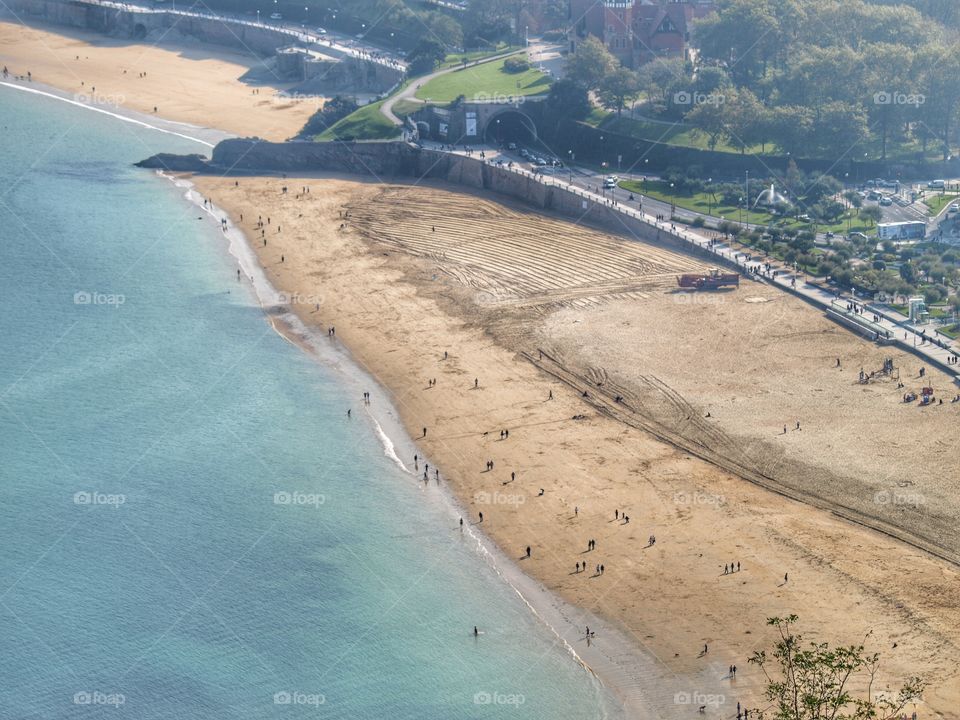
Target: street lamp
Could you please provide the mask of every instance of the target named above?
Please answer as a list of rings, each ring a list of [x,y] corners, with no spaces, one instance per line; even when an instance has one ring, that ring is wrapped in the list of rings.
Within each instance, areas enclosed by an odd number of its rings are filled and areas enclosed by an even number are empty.
[[[708,178],[707,196],[708,202],[708,216],[712,215],[712,178]]]

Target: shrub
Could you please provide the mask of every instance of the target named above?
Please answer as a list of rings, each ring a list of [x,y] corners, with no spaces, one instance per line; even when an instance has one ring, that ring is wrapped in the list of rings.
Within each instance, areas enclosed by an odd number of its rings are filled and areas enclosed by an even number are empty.
[[[320,134],[340,120],[358,109],[358,104],[350,97],[336,96],[326,102],[323,107],[312,115],[299,133],[297,137],[307,138]]]
[[[530,69],[530,64],[526,58],[518,57],[510,57],[505,60],[503,67],[504,71],[513,74],[525,72]]]

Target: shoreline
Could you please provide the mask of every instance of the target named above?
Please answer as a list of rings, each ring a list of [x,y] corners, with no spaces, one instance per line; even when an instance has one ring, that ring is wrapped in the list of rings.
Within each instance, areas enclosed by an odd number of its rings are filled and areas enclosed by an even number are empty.
[[[81,100],[78,95],[69,93],[58,88],[36,81],[20,81],[7,79],[0,81],[0,86],[60,101],[84,109],[106,115],[115,119],[140,126],[144,128],[175,136],[204,145],[212,150],[219,142],[236,136],[230,133],[212,128],[203,127],[150,115],[118,105],[96,103],[91,100]],[[185,134],[189,130],[194,134]]]
[[[303,293],[330,292],[322,314],[354,356],[398,399],[407,438],[423,425],[433,428],[423,443],[454,485],[459,506],[491,513],[484,532],[513,566],[517,558],[510,551],[534,540],[539,558],[525,575],[579,612],[582,607],[626,636],[634,658],[624,660],[611,651],[602,668],[584,656],[590,665],[630,693],[653,688],[656,701],[638,697],[633,707],[653,707],[660,717],[683,717],[683,706],[672,699],[681,692],[701,692],[759,702],[763,684],[755,672],[727,685],[723,658],[744,666],[751,650],[766,646],[765,618],[796,611],[816,634],[837,643],[857,641],[859,625],[869,623],[881,648],[887,638],[901,646],[889,671],[901,678],[907,667],[926,667],[939,682],[954,677],[928,651],[940,644],[945,659],[954,655],[953,633],[940,630],[944,618],[916,588],[954,574],[911,548],[821,510],[761,489],[595,412],[577,430],[567,421],[584,407],[580,396],[524,361],[476,314],[463,315],[449,305],[460,282],[432,253],[400,251],[382,240],[364,212],[377,212],[379,220],[403,224],[414,249],[431,245],[430,222],[399,183],[381,184],[337,173],[300,174],[283,179],[269,175],[223,179],[195,175],[197,186],[233,213],[245,212],[251,229],[258,212],[273,219],[267,247],[255,246],[260,266],[277,285]],[[583,532],[598,532],[606,544],[601,561],[616,549],[618,580],[607,599],[606,583],[572,578]],[[421,184],[413,191],[428,205],[431,195],[455,196],[476,212],[457,218],[462,223],[490,215],[492,206],[502,207],[511,222],[558,223],[476,193]],[[618,504],[641,516],[641,522],[669,541],[647,552],[631,529],[608,525]],[[617,465],[655,466],[650,476],[641,469],[634,496],[618,500],[621,470],[602,466],[605,458]],[[494,474],[479,473],[485,456],[525,471],[508,491]],[[727,560],[731,549],[747,558],[751,573],[729,580],[707,558]],[[526,492],[528,513],[477,498],[498,488],[500,493]],[[909,557],[912,582],[891,588],[884,578]],[[520,444],[496,442],[496,426],[516,428]],[[480,396],[463,391],[476,373],[486,380]],[[315,325],[313,307],[297,306],[293,309],[304,324]],[[439,391],[427,389],[421,374],[443,375]],[[349,209],[351,229],[339,231],[338,207]],[[917,644],[904,656],[905,628],[913,626]],[[941,707],[952,680],[931,691]],[[859,612],[857,623],[841,619],[833,608]],[[712,649],[708,658],[689,654],[707,641]],[[452,217],[437,217],[437,237],[444,222],[454,237]],[[710,603],[698,594],[712,588],[723,593]],[[537,485],[549,487],[546,499],[535,500]],[[551,386],[558,403],[542,404]],[[299,194],[299,184],[314,186],[315,194]],[[862,564],[874,558],[886,558],[874,568]],[[699,500],[714,495],[727,498],[717,503]],[[580,504],[580,521],[573,520],[574,502]],[[450,363],[439,360],[450,347]],[[844,552],[853,544],[864,553]],[[788,568],[791,584],[782,581]]]
[[[136,120],[174,134],[182,134],[212,146],[226,137],[260,137],[278,142],[295,135],[325,100],[322,96],[294,97],[283,94],[294,85],[265,67],[261,60],[228,48],[206,47],[200,42],[179,42],[173,35],[157,43],[138,43],[91,31],[49,24],[0,12],[0,62],[10,73],[3,81],[24,88],[38,88],[65,101],[71,101],[94,110]]]
[[[265,319],[282,338],[337,375],[340,386],[358,392],[369,386],[373,402],[364,408],[370,431],[376,436],[386,456],[392,460],[419,486],[419,478],[397,455],[396,448],[427,458],[403,426],[391,399],[392,392],[353,356],[349,347],[338,341],[330,342],[309,327],[283,301],[284,292],[277,289],[266,276],[265,268],[258,261],[249,238],[233,221],[227,212],[213,204],[204,205],[203,197],[190,180],[156,170],[157,175],[169,181],[182,192],[184,199],[216,220],[227,218],[226,229],[220,232],[226,241],[226,252],[237,261],[244,276],[244,286],[263,311]],[[523,571],[488,534],[466,522],[462,532],[473,542],[473,550],[517,595],[535,617],[555,636],[565,652],[614,696],[630,718],[656,717],[642,711],[642,697],[615,679],[619,664],[660,666],[662,662],[631,639],[611,622],[585,609],[574,606],[544,586],[539,580]],[[469,516],[461,500],[447,483],[443,481],[435,501],[455,521]],[[593,627],[599,639],[579,650],[573,645],[585,639],[579,629],[585,626]]]
[[[586,610],[576,603],[570,601],[570,599],[561,595],[562,591],[567,590],[567,595],[569,595],[568,585],[558,584],[555,578],[544,578],[542,570],[539,574],[539,580],[538,576],[530,575],[520,569],[518,565],[509,555],[504,548],[514,545],[517,538],[516,534],[508,537],[505,543],[502,531],[499,541],[495,540],[493,535],[484,533],[487,543],[492,546],[494,552],[505,558],[506,563],[505,567],[515,569],[518,574],[530,583],[529,597],[536,600],[540,597],[537,591],[545,588],[547,584],[554,586],[547,592],[556,598],[569,609],[569,615],[574,616],[579,613],[588,613],[595,614],[594,610]],[[403,453],[409,450],[408,455],[415,451],[420,452],[408,431],[404,429],[404,423],[400,420],[398,411],[392,401],[394,397],[399,397],[397,393],[402,394],[405,388],[405,380],[400,380],[393,378],[396,382],[379,381],[375,379],[373,387],[375,391],[384,393],[385,401],[381,402],[380,406],[387,407],[386,403],[391,402],[390,406],[394,414],[392,418],[393,422],[385,430],[373,416],[367,416],[371,422],[371,427],[376,434],[379,425],[379,431],[383,436],[392,442],[392,438],[396,438],[401,445],[399,452],[395,449],[394,453],[400,466],[406,468],[399,456],[403,456]],[[631,627],[629,621],[637,621],[636,615],[625,614],[626,610],[622,613],[618,614],[615,607],[611,612],[610,606],[607,607],[597,607],[595,612],[604,613],[603,618],[609,618],[602,621],[598,619],[596,623],[597,630],[609,626],[613,628],[612,633],[618,633],[628,646],[631,652],[635,651],[639,648],[645,647],[645,641],[640,638],[644,637],[635,631],[636,623]],[[857,587],[853,588],[852,598],[859,600],[856,602],[857,608],[853,608],[853,601],[845,608],[849,611],[857,610],[859,612],[860,600],[864,600],[865,595],[869,598],[869,592],[876,592],[875,587],[870,581],[875,580],[876,574],[872,576],[868,573],[864,572],[859,575],[855,575],[852,577],[843,577],[843,571],[849,572],[850,565],[843,566],[843,561],[837,560],[835,556],[827,555],[826,558],[827,568],[820,575],[821,580],[826,577],[830,577],[830,570],[836,570],[836,576],[841,578],[841,582],[845,581],[852,580]],[[600,657],[596,662],[598,669],[600,665],[604,665],[603,669],[607,677],[613,676],[615,679],[613,684],[607,686],[619,697],[615,689],[617,687],[616,680],[618,680],[617,675],[623,676],[620,685],[634,689],[637,684],[636,678],[628,676],[632,671],[636,670],[636,666],[626,667],[617,664],[618,658],[611,653],[604,656],[603,645],[603,641],[606,637],[608,631],[604,630],[600,638],[601,642],[594,644],[590,649],[594,653]],[[351,364],[356,365],[361,372],[368,376],[376,377],[372,371],[363,368],[363,363],[357,357],[350,357],[355,354],[343,344],[336,344],[346,356],[331,351],[331,368],[336,370],[347,382],[351,376],[349,370],[344,368]],[[701,600],[696,607],[696,611],[706,617],[701,617],[699,623],[691,619],[687,624],[687,630],[692,625],[696,627],[698,632],[702,632],[704,638],[712,633],[711,642],[722,639],[727,640],[731,639],[723,635],[717,636],[716,623],[706,618],[710,616],[714,613],[715,608],[711,607],[711,602]],[[264,308],[266,318],[273,326],[275,330],[289,342],[297,344],[307,352],[312,352],[310,348],[300,344],[302,342],[306,342],[301,338],[297,338],[295,330],[292,327],[288,329],[288,333],[284,333],[283,329],[277,326],[282,324],[282,315],[278,309],[272,312],[269,308]],[[811,517],[818,518],[811,522],[811,526],[815,528],[817,523],[823,522],[819,515],[812,515],[804,509],[810,506],[797,507],[793,505],[793,501],[785,501],[786,505],[784,509],[783,516],[791,519],[796,518],[798,523],[802,520],[809,521]],[[469,488],[460,488],[463,490],[458,494],[454,493],[449,482],[446,491],[452,496],[450,500],[452,509],[451,512],[460,512],[460,510],[470,504],[471,497]],[[259,270],[265,276],[270,271],[267,265],[262,264],[251,246],[246,234],[243,234],[240,247],[245,248],[250,255],[246,261],[252,263],[252,267]],[[811,605],[809,597],[806,597],[799,606],[801,610],[800,614],[804,616],[804,620],[813,620],[816,616],[814,610],[817,609],[815,604]],[[658,621],[663,622],[666,615],[667,620],[672,620],[673,618],[669,613],[665,614],[661,613],[658,619],[657,614],[653,614],[648,618],[641,618],[640,625],[645,623],[652,627],[657,627]],[[857,542],[857,547],[860,547],[860,541],[864,538],[872,539],[874,531],[870,531],[862,532],[858,530],[849,529],[849,535],[856,538]],[[689,680],[683,689],[688,691],[698,686],[696,684],[700,682],[695,674],[696,671],[690,670],[688,675],[682,676]],[[715,538],[709,535],[709,525],[699,532],[698,538],[710,538],[710,543],[718,544],[722,547],[723,541],[719,536]],[[678,631],[678,638],[675,644],[680,648],[688,648],[687,644],[694,635],[690,633],[684,635]],[[826,637],[833,640],[843,637],[843,632],[837,632],[837,626],[824,626],[831,634]],[[683,616],[683,611],[678,607],[674,611],[678,625],[682,625],[682,621],[688,619]],[[877,548],[890,548],[891,544],[880,538],[874,538]],[[861,555],[856,553],[861,561],[866,562],[876,555],[871,555],[869,550],[864,549],[864,553]],[[367,330],[361,330],[368,333],[366,337],[357,337],[358,345],[356,346],[362,353],[364,340],[371,340]],[[657,715],[665,717],[670,716],[679,709],[674,707],[671,712],[662,707],[663,712]],[[338,318],[349,332],[351,323],[343,322],[351,318],[347,316]],[[881,599],[886,601],[892,598],[896,599],[898,596],[898,592],[892,592],[888,595],[884,595]],[[674,678],[681,677],[669,670],[670,666],[667,662],[657,661],[661,663]],[[729,496],[735,493],[728,488],[731,486],[720,486],[719,492],[726,492]],[[948,633],[944,633],[941,639],[946,646],[950,643],[950,637]],[[712,492],[718,492],[709,482],[704,482],[703,487]],[[758,496],[758,494],[745,490],[742,495],[749,498],[753,498]],[[896,610],[892,609],[892,605],[886,608],[891,616],[895,616],[901,614]],[[902,557],[910,554],[901,550],[900,552],[890,554],[897,557]],[[590,668],[594,661],[590,660],[586,660],[581,662],[585,667]],[[297,286],[296,283],[291,283],[290,290],[299,289],[310,286]],[[566,643],[575,656],[577,652],[574,644]],[[921,560],[918,564],[928,570],[929,564]],[[582,644],[582,638],[578,641],[575,635],[570,641],[575,644],[578,643]],[[918,608],[908,604],[908,613],[911,613]],[[748,693],[751,691],[749,684],[740,686]],[[834,530],[834,525],[824,522],[823,525],[831,530]],[[788,557],[794,558],[799,554],[802,558],[802,553],[785,554]],[[919,575],[918,584],[922,584],[923,577],[921,571],[918,571]],[[297,320],[303,322],[303,319],[295,312],[288,313],[296,316]],[[825,558],[811,555],[811,558],[818,559],[822,564]],[[950,616],[944,615],[936,615],[935,619],[940,620]],[[482,463],[481,456],[475,455],[472,459]],[[871,612],[876,613],[876,607],[869,611],[864,611],[865,616]],[[791,567],[791,581],[793,581],[795,568]],[[945,688],[941,687],[940,700],[942,701]],[[797,529],[785,523],[788,531]],[[562,615],[562,609],[554,608],[552,610]],[[935,623],[927,623],[926,629],[929,630],[930,626],[935,626]],[[292,255],[288,255],[287,271],[291,264],[289,260]],[[498,532],[500,528],[495,525],[491,529]],[[687,668],[682,667],[678,672],[687,672]],[[267,203],[261,206],[269,209],[271,204]],[[320,337],[320,349],[325,348],[322,344],[322,337]],[[452,192],[463,192],[458,188],[454,188]],[[526,603],[527,599],[523,594],[518,592]],[[705,689],[707,685],[700,685],[697,689]],[[409,448],[402,442],[407,440],[409,441]],[[662,654],[662,658],[669,658],[669,654]],[[675,666],[679,664],[676,660],[670,663]],[[792,597],[788,597],[783,603],[791,601]],[[804,549],[798,543],[798,551]],[[947,653],[946,657],[950,657],[951,648]],[[763,522],[767,519],[761,517],[759,522]],[[735,694],[735,692],[732,688],[728,693]],[[594,627],[594,621],[590,621],[591,627]],[[241,182],[249,182],[241,177]],[[255,181],[257,178],[250,178],[249,181]],[[283,220],[285,229],[286,225],[287,220]],[[847,530],[845,526],[841,524],[842,529]],[[842,608],[838,604],[839,611],[842,612]],[[902,646],[908,643],[901,641]],[[84,106],[96,110],[95,107]],[[395,428],[399,428],[399,432],[395,432]],[[306,328],[309,323],[303,323]],[[432,421],[426,424],[434,425]],[[469,513],[463,513],[466,518]],[[571,556],[570,561],[572,565],[573,558]],[[929,635],[923,639],[929,640]],[[153,116],[146,116],[152,120]],[[413,476],[414,483],[417,477]],[[881,606],[885,603],[876,603]],[[899,628],[905,625],[900,623]],[[683,558],[682,555],[672,557],[678,557]],[[238,227],[237,232],[242,232]],[[864,603],[869,606],[869,601]],[[416,423],[416,427],[419,427],[419,423]],[[757,513],[762,516],[765,513]],[[803,566],[795,569],[800,570]],[[642,523],[647,521],[641,519]],[[783,568],[780,569],[781,576]],[[601,622],[607,624],[602,626]],[[640,512],[638,509],[633,512]],[[498,574],[500,574],[498,567],[497,569]],[[720,652],[723,652],[722,645]],[[722,668],[715,668],[721,671]],[[410,390],[410,386],[405,389]],[[879,550],[874,554],[879,554]],[[553,632],[558,632],[555,628]],[[670,648],[671,652],[675,648]],[[714,656],[713,651],[710,656]],[[727,685],[722,685],[726,689]],[[886,626],[889,630],[890,625]],[[806,541],[810,538],[804,538]],[[759,558],[756,562],[759,564]],[[583,656],[586,657],[586,651]],[[719,657],[716,662],[719,663]],[[383,322],[387,322],[384,318]],[[329,342],[327,347],[329,350]],[[362,386],[358,385],[358,389]],[[480,542],[479,538],[476,542]],[[835,569],[834,565],[838,565]],[[655,653],[651,654],[655,657]],[[729,710],[729,706],[725,709]],[[364,387],[361,389],[368,389]],[[809,545],[812,543],[805,543]],[[943,706],[941,701],[940,705]],[[686,656],[686,650],[684,652]]]

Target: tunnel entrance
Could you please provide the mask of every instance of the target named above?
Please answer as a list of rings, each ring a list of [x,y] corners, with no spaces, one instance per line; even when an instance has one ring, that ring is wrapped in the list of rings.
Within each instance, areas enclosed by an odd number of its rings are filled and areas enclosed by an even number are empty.
[[[515,143],[522,145],[533,145],[537,140],[536,126],[530,117],[524,113],[517,110],[506,110],[491,118],[487,123],[484,138],[485,142],[496,144]]]
[[[138,40],[142,40],[146,38],[147,32],[145,25],[138,23],[134,26],[133,33],[133,39]]]

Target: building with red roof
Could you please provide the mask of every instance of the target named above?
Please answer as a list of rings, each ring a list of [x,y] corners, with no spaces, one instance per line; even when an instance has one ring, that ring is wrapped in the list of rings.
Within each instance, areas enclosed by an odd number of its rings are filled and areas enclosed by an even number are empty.
[[[628,67],[636,67],[657,57],[689,57],[692,21],[705,16],[716,9],[712,0],[570,0],[570,52],[576,52],[577,44],[592,35],[602,40],[612,54]]]

